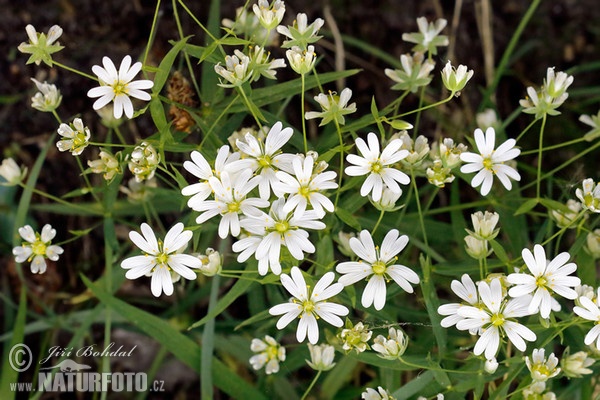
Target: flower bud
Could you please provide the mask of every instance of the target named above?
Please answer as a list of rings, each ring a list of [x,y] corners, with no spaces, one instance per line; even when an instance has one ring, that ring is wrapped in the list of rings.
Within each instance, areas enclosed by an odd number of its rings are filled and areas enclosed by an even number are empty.
[[[485,360],[484,369],[488,374],[493,374],[497,369],[499,365],[499,364],[494,356],[493,358]]]
[[[382,335],[378,335],[374,340],[374,343],[372,349],[377,352],[379,357],[390,360],[399,359],[404,353],[408,345],[408,337],[401,329],[389,328],[388,339]]]
[[[141,144],[135,147],[131,154],[130,160],[128,164],[130,171],[134,174],[136,182],[141,182],[145,180],[148,180],[154,177],[155,171],[160,161],[160,156],[152,145],[146,142],[142,142]]]
[[[333,362],[335,355],[335,350],[333,346],[326,344],[317,345],[313,345],[309,343],[308,346],[311,358],[311,361],[306,360],[309,366],[315,370],[320,371],[327,371],[331,369],[337,364]]]
[[[372,335],[372,331],[369,330],[367,325],[360,322],[353,326],[351,322],[347,319],[346,324],[346,328],[342,330],[339,336],[343,343],[342,348],[347,352],[354,350],[358,353],[362,352],[369,348],[368,342]]]
[[[593,373],[592,369],[586,368],[594,364],[595,360],[589,357],[587,352],[583,351],[578,352],[571,355],[568,347],[562,357],[561,364],[562,370],[565,375],[570,378],[580,378],[585,375]]]
[[[19,184],[24,179],[27,172],[27,168],[21,169],[13,158],[5,158],[0,166],[0,177],[4,178],[5,182],[0,182],[0,185],[5,186],[14,186]]]

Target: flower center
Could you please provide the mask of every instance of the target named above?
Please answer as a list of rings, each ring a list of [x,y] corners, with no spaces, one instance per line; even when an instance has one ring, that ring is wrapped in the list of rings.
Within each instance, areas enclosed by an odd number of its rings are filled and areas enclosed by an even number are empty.
[[[375,173],[379,174],[383,168],[383,166],[379,160],[378,160],[371,163],[371,170],[374,174]]]
[[[274,224],[275,231],[276,231],[282,234],[288,231],[289,227],[289,223],[286,221],[279,221]]]
[[[277,346],[269,346],[266,351],[268,359],[270,360],[279,358],[278,357],[278,350]]]
[[[37,255],[44,255],[46,254],[46,250],[47,248],[46,243],[42,242],[39,238],[31,245],[32,251],[33,253]]]
[[[532,369],[540,374],[544,376],[549,376],[555,371],[551,371],[545,364],[536,364],[538,365],[534,365]]]
[[[239,212],[240,208],[240,206],[239,202],[233,202],[228,204],[227,203],[227,208],[228,212],[236,213]]]
[[[113,85],[113,89],[115,93],[115,95],[126,94],[127,94],[127,84],[124,83],[119,80]]]
[[[302,307],[305,313],[312,313],[315,308],[315,304],[310,300],[307,300],[302,303]]]
[[[545,277],[543,276],[541,276],[536,278],[536,286],[539,287],[545,287],[547,285],[547,281]]]
[[[258,157],[257,160],[260,166],[261,167],[263,168],[270,167],[272,162],[271,157],[268,155],[265,155]]]
[[[73,139],[73,148],[78,148],[84,146],[86,146],[87,142],[87,139],[85,133],[81,132],[78,132]]]
[[[503,315],[499,313],[497,313],[491,316],[491,323],[492,325],[497,327],[503,325],[505,321],[505,319]]]
[[[161,252],[156,256],[156,260],[157,264],[162,265],[167,265],[168,259],[169,259],[169,255],[163,252]]]
[[[493,171],[493,163],[491,157],[487,157],[483,159],[483,167],[488,170]]]
[[[304,197],[308,197],[310,193],[311,192],[309,187],[307,186],[301,186],[299,189],[299,194],[303,196]]]
[[[385,273],[386,269],[386,265],[383,261],[379,260],[372,264],[372,269],[374,274],[379,275],[381,275]]]

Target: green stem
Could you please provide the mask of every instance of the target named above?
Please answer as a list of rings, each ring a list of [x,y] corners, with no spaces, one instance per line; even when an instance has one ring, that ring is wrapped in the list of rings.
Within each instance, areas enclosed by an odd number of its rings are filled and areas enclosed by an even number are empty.
[[[341,191],[344,169],[344,149],[343,136],[337,119],[334,119],[339,140],[340,152],[339,171],[338,182],[338,186],[334,203],[334,210],[336,209]]]
[[[318,372],[311,382],[309,386],[301,398],[301,400],[307,399],[306,398],[316,383],[320,376],[322,372],[320,369]]]
[[[301,74],[301,112],[302,128],[303,134],[304,152],[307,153],[308,151],[307,136],[306,132],[305,109],[304,101],[305,99],[305,74]]]
[[[416,138],[421,116],[421,112],[419,111],[416,116],[413,131],[412,137],[414,141]],[[427,86],[422,86],[420,91],[419,98],[419,102],[417,110],[421,109],[424,101],[424,95],[425,87]]]
[[[390,120],[396,119],[399,118],[426,110],[430,108],[433,108],[448,102],[454,97],[454,93],[451,93],[449,97],[440,101],[421,107],[418,108],[405,113],[401,114],[388,118]]]
[[[161,0],[157,0],[153,18],[151,29],[150,31],[148,41],[145,50],[144,49],[143,65],[146,65],[149,52],[156,31],[158,18],[160,13],[160,8]]]
[[[547,116],[545,113],[542,120],[542,124],[540,129],[538,149],[537,171],[536,188],[536,198],[538,199],[540,198],[541,182],[541,170],[542,164],[543,142],[543,138]]]
[[[250,104],[249,100],[246,95],[244,89],[240,86],[239,88],[238,86],[238,91],[242,96],[245,103],[257,124],[257,129],[258,127],[259,131],[262,126],[262,124],[257,116],[254,114],[253,109]]]
[[[67,206],[74,209],[78,209],[85,212],[87,214],[92,214],[101,215],[102,213],[91,209],[88,207],[79,205],[76,203],[69,202],[50,194],[39,190],[35,188],[29,188],[34,193],[47,198],[56,202]],[[20,186],[26,189],[26,184],[25,186],[22,182]]]
[[[529,129],[534,126],[538,119],[534,119],[519,135],[516,139],[516,142],[519,142],[520,140]],[[520,153],[523,154],[525,153]]]
[[[374,235],[376,231],[382,220],[385,213],[386,212],[382,209],[380,212],[379,218],[378,219],[371,233],[372,237]]]
[[[98,81],[97,77],[90,75],[80,71],[68,66],[53,60],[53,64],[64,69],[82,76],[95,81]]]
[[[421,204],[415,177],[413,168],[411,170],[411,182],[415,195],[416,202],[419,219],[420,224],[422,232],[424,244],[425,244],[426,248],[429,248],[427,235],[425,230],[424,217],[422,211]]]

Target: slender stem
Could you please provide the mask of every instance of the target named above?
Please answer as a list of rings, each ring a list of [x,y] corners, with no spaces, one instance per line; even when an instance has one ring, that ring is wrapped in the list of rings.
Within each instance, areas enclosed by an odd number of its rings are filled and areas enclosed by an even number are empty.
[[[418,108],[405,113],[394,116],[389,118],[390,120],[395,119],[409,115],[419,112],[423,111],[430,108],[436,107],[443,104],[448,102],[454,97],[454,93],[451,93],[447,98],[437,102],[421,107]]]
[[[423,236],[424,243],[427,249],[429,248],[427,235],[425,230],[424,217],[422,211],[421,204],[415,177],[414,171],[411,167],[411,182],[414,190],[419,220]]]
[[[344,149],[343,136],[337,119],[334,119],[339,140],[340,152],[339,171],[338,182],[338,186],[334,203],[334,211],[337,207],[337,206],[342,186],[342,182],[344,170]]]
[[[541,181],[541,170],[542,164],[543,142],[543,137],[545,128],[546,120],[546,115],[545,113],[542,120],[542,124],[540,129],[538,149],[537,171],[536,188],[536,198],[540,199]]]
[[[421,112],[419,111],[416,116],[414,126],[412,137],[414,141],[416,138],[421,116]],[[417,110],[421,109],[424,101],[424,95],[425,87],[427,86],[422,86],[420,91],[419,98],[419,102]]]
[[[304,400],[308,395],[319,378],[322,372],[320,369],[317,374],[315,376],[307,389],[301,398],[301,400]]]
[[[97,195],[93,190],[93,188],[91,184],[83,166],[80,158],[79,157],[75,157],[78,165],[81,172],[81,176],[82,176],[84,180],[89,193],[91,193],[94,199],[98,202],[100,202],[100,200]]]
[[[53,64],[64,69],[82,76],[95,81],[98,81],[97,77],[90,75],[63,64],[55,61],[53,59]]]
[[[533,127],[538,120],[539,119],[534,119],[519,135],[516,139],[516,142],[520,142],[519,141],[530,128]],[[522,152],[521,154],[523,154]]]
[[[238,87],[238,92],[241,93],[245,103],[256,122],[257,123],[257,127],[260,131],[262,124],[259,119],[254,113],[252,108],[243,88],[242,87]]]
[[[582,142],[586,141],[587,140],[582,137],[580,138],[574,139],[569,141],[554,145],[548,146],[543,149],[545,152],[565,147]],[[521,152],[520,155],[527,155],[536,153],[538,151],[536,148],[535,150],[525,151]]]
[[[382,220],[385,213],[386,212],[382,209],[380,212],[379,218],[378,219],[371,233],[372,237],[374,235],[376,231]]]
[[[79,204],[66,201],[60,198],[35,188],[31,188],[32,192],[52,200],[55,202],[65,205],[73,209],[78,209],[85,212],[87,214],[99,215],[103,214],[99,211],[96,211],[90,208],[90,207],[78,205]],[[26,188],[25,184],[21,183],[20,186]]]
[[[118,126],[114,128],[114,131],[120,142],[124,145],[126,145],[126,142]]]
[[[188,69],[190,72],[190,77],[191,79],[197,94],[199,98],[201,93],[200,88],[193,70],[189,55],[187,52],[183,52],[184,56]],[[183,40],[184,38],[184,34],[183,30],[177,9],[177,0],[172,0],[173,12],[178,31],[180,39]]]
[[[155,9],[151,28],[146,48],[145,48],[143,60],[143,65],[146,65],[149,52],[157,27],[157,23],[159,15],[161,0],[157,0]]]
[[[308,151],[307,136],[306,132],[305,111],[305,107],[304,103],[305,97],[305,74],[301,74],[301,111],[302,129],[303,133],[304,151],[306,154]]]

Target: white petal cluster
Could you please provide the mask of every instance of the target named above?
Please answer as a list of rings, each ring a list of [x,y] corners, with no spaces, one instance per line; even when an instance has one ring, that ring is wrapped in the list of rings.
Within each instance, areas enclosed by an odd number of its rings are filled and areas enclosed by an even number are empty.
[[[90,89],[87,94],[89,98],[98,98],[93,105],[94,110],[99,110],[111,102],[113,102],[113,107],[114,117],[118,119],[122,117],[123,113],[130,119],[133,117],[134,109],[130,97],[146,101],[152,100],[150,94],[144,91],[153,87],[154,83],[150,80],[133,80],[136,75],[142,70],[142,62],[137,62],[132,65],[132,57],[128,55],[122,59],[118,72],[111,58],[105,57],[102,58],[103,67],[96,65],[92,66],[92,70],[98,77],[101,86]]]
[[[84,125],[82,120],[79,118],[75,118],[71,124],[62,123],[59,127],[57,131],[62,138],[56,144],[57,148],[62,152],[67,151],[71,152],[72,155],[76,156],[82,153],[87,146],[91,135],[88,127]]]
[[[283,286],[293,297],[289,302],[270,307],[269,313],[276,316],[281,315],[276,325],[278,329],[282,329],[294,320],[299,318],[296,336],[298,342],[303,342],[307,336],[310,344],[317,344],[319,337],[319,330],[317,320],[320,319],[336,327],[340,327],[344,324],[340,316],[348,315],[349,311],[345,306],[326,301],[341,292],[343,288],[342,283],[333,283],[335,276],[333,272],[329,272],[323,275],[310,291],[307,285],[301,270],[297,267],[292,267],[290,275],[281,274],[280,278]]]
[[[278,343],[273,337],[266,335],[263,340],[255,338],[251,341],[251,350],[255,353],[249,360],[254,370],[258,370],[264,367],[267,375],[279,372],[279,363],[285,361],[286,357],[286,349]]]
[[[475,139],[479,154],[470,152],[464,152],[460,154],[460,159],[467,164],[461,167],[461,172],[466,173],[478,172],[471,181],[471,185],[476,188],[481,185],[481,193],[484,197],[490,192],[494,178],[496,176],[508,191],[513,187],[510,179],[519,181],[521,177],[517,171],[511,166],[507,165],[508,162],[516,158],[520,153],[520,149],[515,148],[516,141],[510,138],[495,149],[495,132],[494,128],[488,128],[485,133],[480,129],[476,129],[474,133]]]
[[[345,173],[350,176],[361,176],[368,175],[361,188],[360,193],[363,197],[371,193],[374,201],[378,202],[381,198],[384,188],[388,188],[395,193],[402,193],[399,183],[405,185],[410,184],[410,178],[405,173],[394,167],[394,164],[398,163],[409,155],[409,150],[401,149],[403,142],[399,139],[394,139],[388,143],[382,151],[380,151],[380,144],[376,134],[372,132],[367,135],[367,143],[361,138],[357,138],[355,143],[357,148],[361,155],[349,154],[346,158],[352,166],[346,167]]]
[[[576,197],[580,200],[581,204],[584,209],[594,213],[600,213],[600,183],[595,183],[592,178],[586,178],[582,183],[582,188],[576,188]]]
[[[56,236],[56,230],[49,224],[45,224],[42,229],[41,233],[36,233],[29,224],[18,229],[19,235],[25,240],[21,246],[14,247],[12,251],[17,263],[22,263],[26,261],[31,262],[30,268],[32,273],[37,273],[42,274],[47,270],[46,258],[52,261],[57,261],[64,250],[61,246],[51,244],[52,239]]]
[[[318,371],[327,371],[331,369],[337,364],[333,362],[335,355],[335,350],[334,346],[326,344],[316,345],[309,343],[308,344],[311,359],[310,361],[306,360],[306,361],[311,368]]]
[[[0,185],[5,186],[14,186],[19,184],[24,178],[27,173],[27,168],[25,167],[21,168],[16,162],[13,158],[5,158],[0,166],[0,176],[7,182],[0,182]]]
[[[558,358],[552,352],[546,360],[545,353],[545,349],[541,348],[539,349],[533,349],[531,358],[527,357],[525,358],[526,364],[531,374],[532,379],[535,381],[544,382],[556,376],[560,373],[561,369],[557,367],[559,362]]]
[[[590,345],[595,342],[595,347],[600,350],[600,289],[598,287],[595,298],[591,299],[585,296],[578,297],[578,305],[573,308],[574,313],[587,320],[594,322],[594,326],[589,330],[584,339],[585,345]]]

